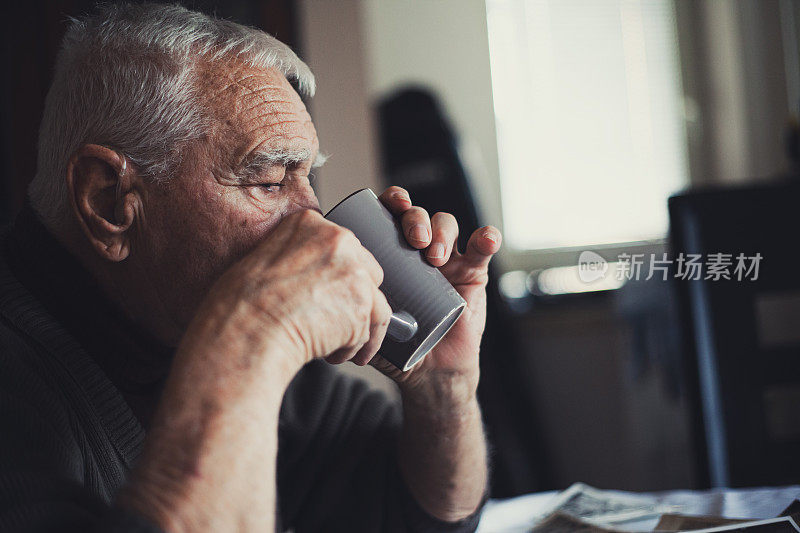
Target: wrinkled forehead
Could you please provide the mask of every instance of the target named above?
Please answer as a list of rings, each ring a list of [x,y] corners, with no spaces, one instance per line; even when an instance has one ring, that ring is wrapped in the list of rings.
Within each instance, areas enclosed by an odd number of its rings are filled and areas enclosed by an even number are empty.
[[[275,150],[296,150],[305,149],[314,154],[318,148],[318,142],[314,126],[301,98],[281,72],[275,69],[261,69],[237,63],[210,64],[203,66],[199,72],[198,87],[215,120],[215,127],[221,134],[220,141],[227,144],[232,156],[239,161],[255,148]]]

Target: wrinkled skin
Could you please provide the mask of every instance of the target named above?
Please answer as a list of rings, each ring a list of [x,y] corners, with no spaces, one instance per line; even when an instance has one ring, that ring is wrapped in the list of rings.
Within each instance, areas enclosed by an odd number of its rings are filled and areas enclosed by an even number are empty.
[[[319,144],[314,126],[301,99],[279,72],[234,64],[206,66],[200,77],[213,125],[203,138],[183,149],[182,165],[167,183],[150,183],[117,151],[98,145],[85,145],[70,160],[66,177],[73,202],[75,226],[61,237],[95,275],[105,294],[161,341],[178,347],[171,372],[148,432],[145,451],[120,501],[169,530],[271,530],[274,512],[251,513],[274,500],[278,413],[284,390],[302,365],[316,357],[337,363],[372,364],[399,383],[405,411],[397,462],[411,492],[427,511],[443,520],[457,520],[475,511],[487,484],[486,450],[477,400],[478,350],[485,320],[485,288],[488,262],[501,245],[499,232],[490,226],[475,231],[462,255],[454,248],[459,227],[451,214],[430,214],[414,205],[405,190],[391,186],[379,198],[401,220],[408,242],[443,272],[467,301],[467,309],[448,335],[410,372],[402,373],[375,354],[386,332],[391,310],[378,288],[384,272],[350,232],[323,218],[308,179]],[[257,172],[241,171],[258,151],[305,152],[306,159],[258,167]]]
[[[233,262],[255,247],[285,216],[303,209],[319,210],[319,204],[308,180],[312,160],[287,169],[277,166],[264,173],[258,182],[247,185],[240,183],[234,175],[238,165],[256,149],[273,148],[304,148],[314,153],[319,149],[316,131],[301,99],[278,71],[255,71],[245,68],[231,70],[210,66],[201,78],[205,85],[200,89],[210,96],[213,129],[184,155],[181,171],[166,184],[149,188],[147,197],[143,199],[139,245],[150,259],[153,281],[159,284],[159,291],[163,296],[163,306],[178,325],[170,340],[174,343],[188,323],[211,285]],[[266,188],[261,184],[283,182],[283,187]]]
[[[261,149],[307,149],[312,156],[320,149],[316,131],[302,100],[282,75],[275,70],[261,71],[243,67],[233,70],[210,65],[204,75],[201,90],[210,95],[214,127],[208,136],[185,156],[182,171],[166,184],[149,188],[142,210],[136,244],[148,258],[149,279],[156,285],[161,296],[160,307],[166,310],[165,322],[176,325],[169,341],[174,342],[182,334],[211,285],[231,264],[257,246],[284,217],[303,209],[319,210],[319,204],[309,182],[312,160],[287,168],[275,166],[245,186],[234,175],[238,165],[254,151]],[[465,313],[448,335],[421,364],[408,373],[399,372],[385,361],[374,361],[377,367],[398,381],[419,382],[419,375],[431,369],[444,369],[470,373],[477,382],[477,354],[485,317],[485,287],[487,262],[499,247],[499,232],[493,228],[481,228],[472,236],[464,256],[453,249],[459,228],[451,214],[437,213],[432,218],[421,208],[413,206],[405,190],[393,186],[379,197],[402,221],[409,243],[416,248],[425,249],[429,261],[441,269],[469,303]],[[381,339],[374,339],[367,350],[362,350],[354,360],[358,364],[368,363]],[[348,360],[346,350],[328,358],[332,363]],[[283,185],[266,188],[265,184],[279,182]],[[422,233],[416,237],[411,231],[421,227]],[[307,357],[321,357],[318,352]]]

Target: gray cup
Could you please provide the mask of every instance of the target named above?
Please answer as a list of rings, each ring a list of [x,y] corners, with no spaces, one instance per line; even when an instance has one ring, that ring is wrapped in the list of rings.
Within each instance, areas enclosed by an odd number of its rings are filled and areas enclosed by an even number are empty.
[[[458,319],[466,306],[466,302],[437,268],[427,263],[420,252],[408,245],[400,224],[384,206],[371,189],[362,189],[348,196],[326,214],[325,218],[352,231],[366,249],[370,251],[384,271],[384,280],[380,288],[394,312],[387,333],[378,353],[401,370],[407,371],[420,361],[444,336]]]

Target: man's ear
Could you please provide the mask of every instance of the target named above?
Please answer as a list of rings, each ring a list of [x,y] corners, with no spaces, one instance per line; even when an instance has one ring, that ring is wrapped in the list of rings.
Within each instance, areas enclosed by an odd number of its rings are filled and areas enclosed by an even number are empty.
[[[101,257],[110,261],[119,262],[127,258],[130,252],[131,233],[136,212],[136,203],[140,201],[138,193],[132,186],[136,171],[127,164],[125,156],[114,150],[100,145],[88,144],[80,147],[68,162],[66,173],[66,182],[73,210],[84,233],[93,247]]]

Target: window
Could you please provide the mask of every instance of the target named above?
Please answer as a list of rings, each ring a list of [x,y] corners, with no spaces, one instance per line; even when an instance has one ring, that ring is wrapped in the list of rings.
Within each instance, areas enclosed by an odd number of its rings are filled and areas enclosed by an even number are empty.
[[[487,0],[487,19],[500,168],[501,194],[506,244],[519,251],[635,242],[664,238],[668,226],[667,197],[687,183],[687,158],[674,6],[670,0]]]

